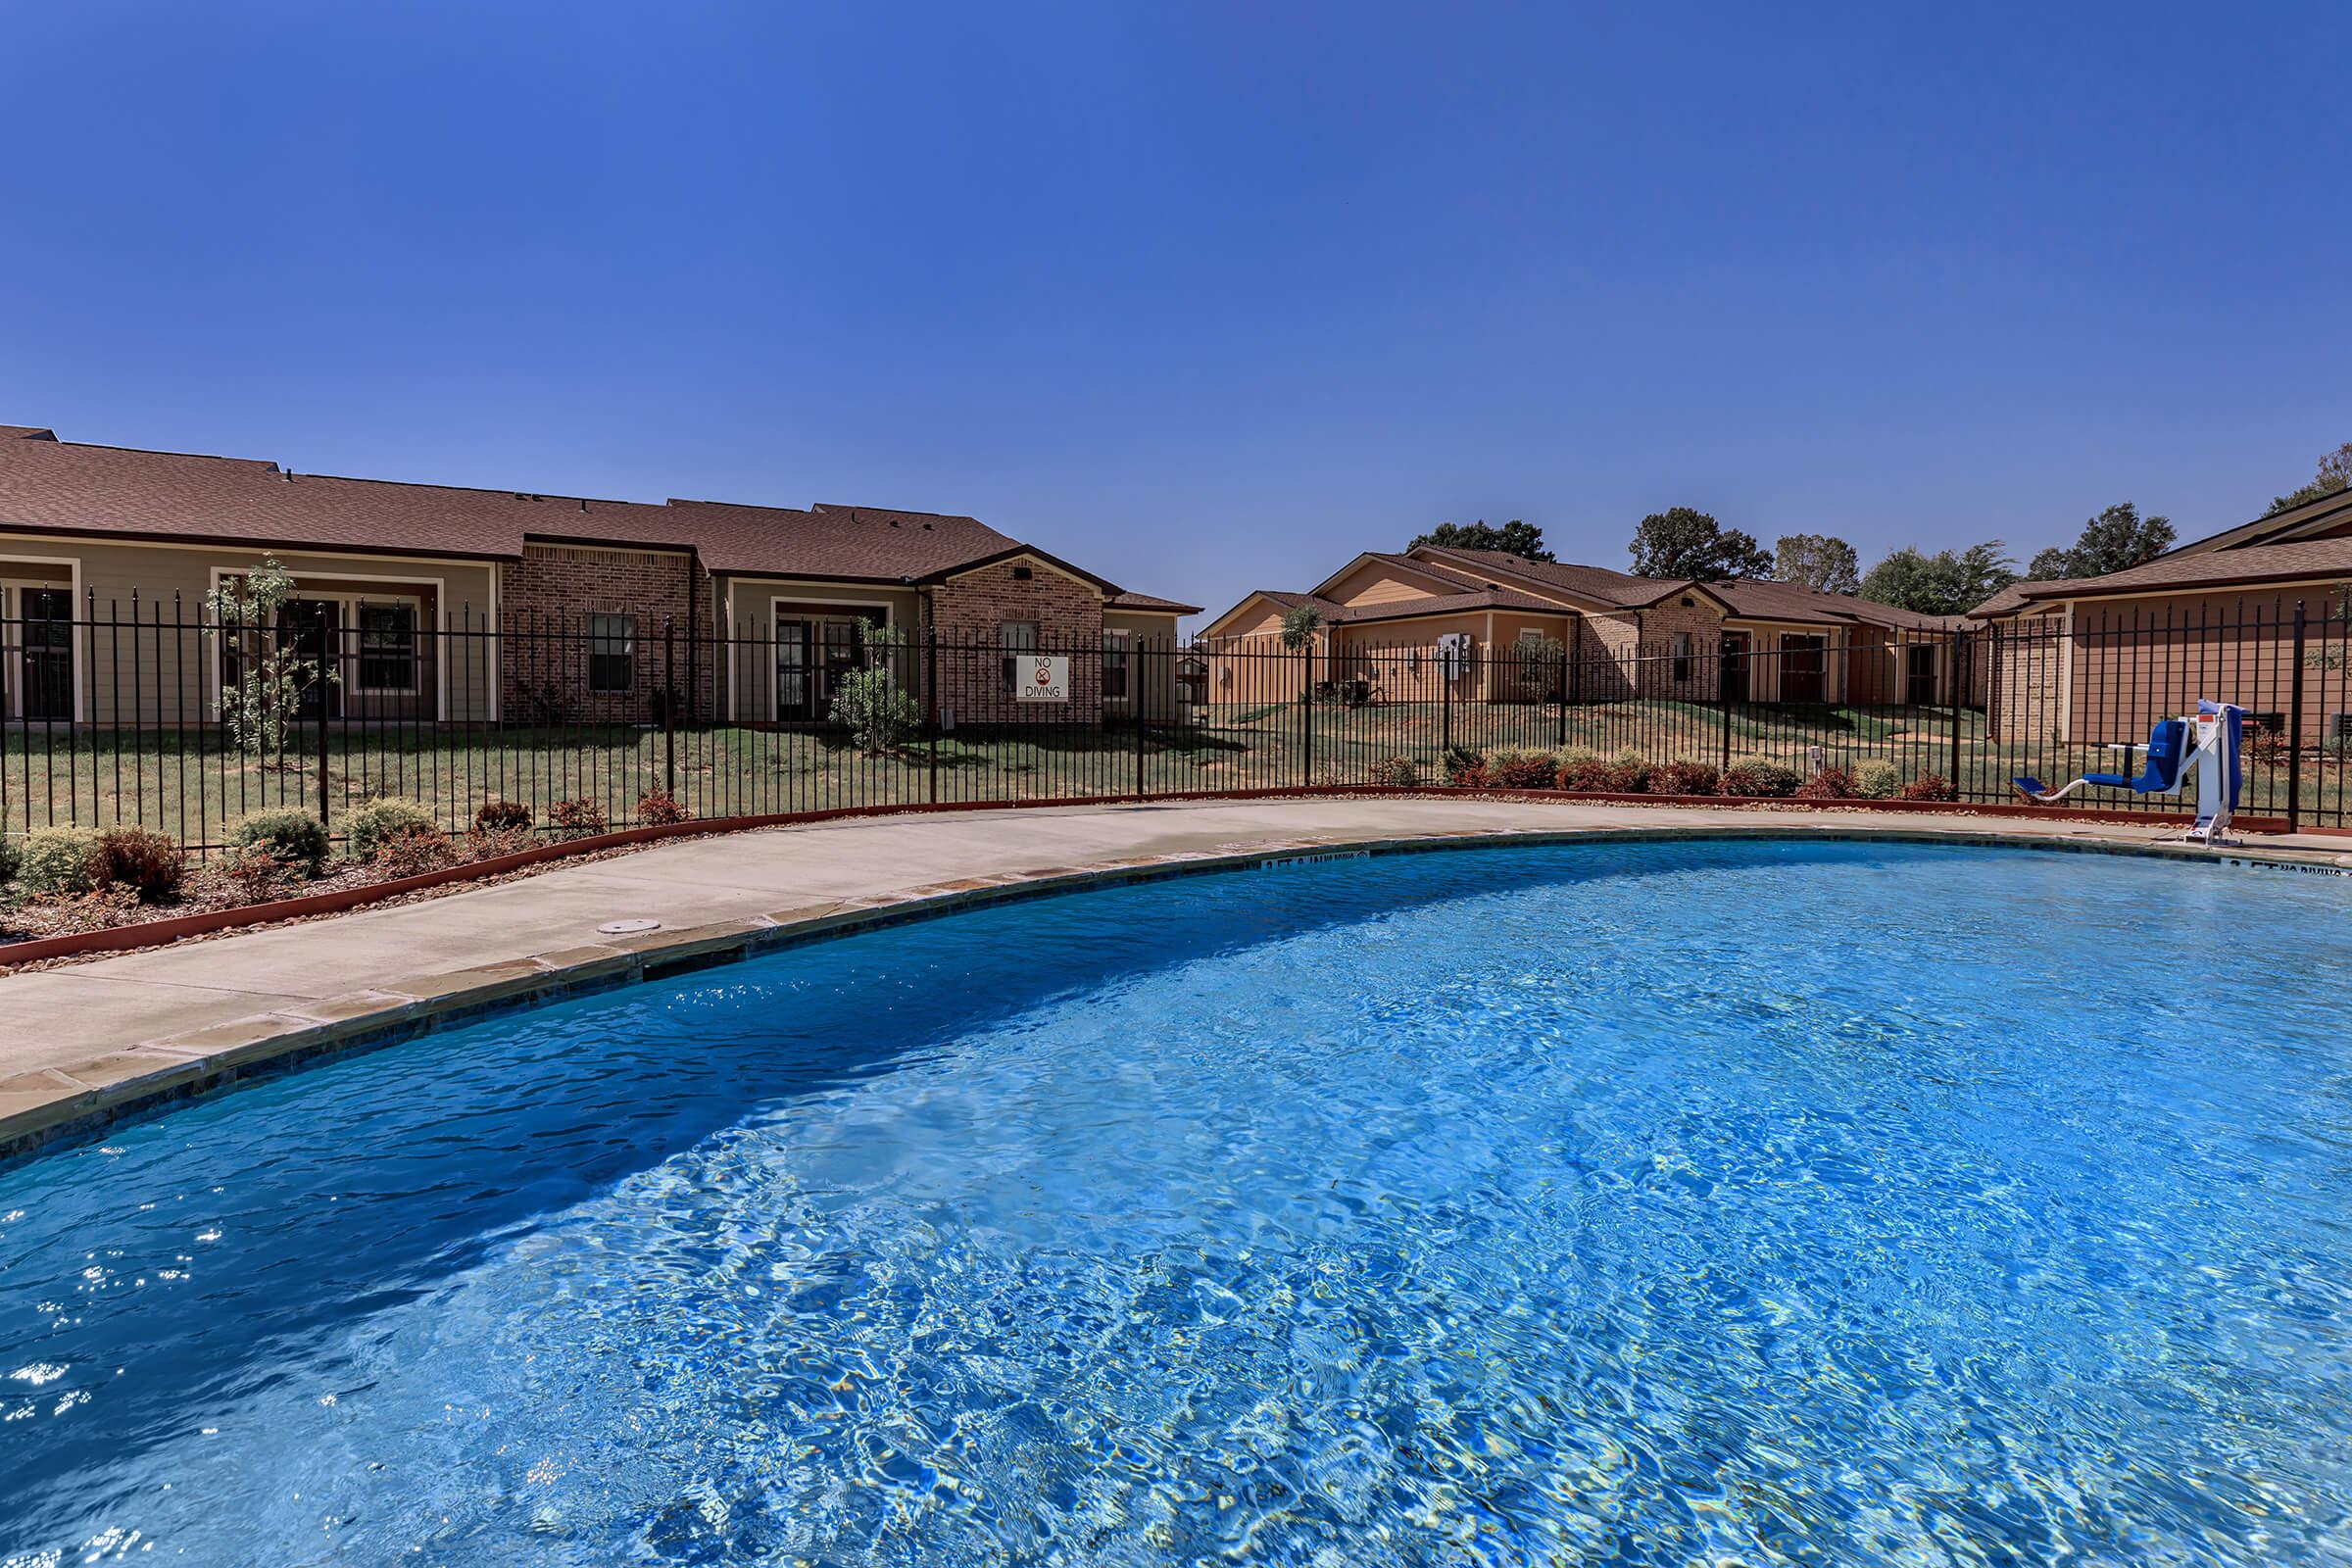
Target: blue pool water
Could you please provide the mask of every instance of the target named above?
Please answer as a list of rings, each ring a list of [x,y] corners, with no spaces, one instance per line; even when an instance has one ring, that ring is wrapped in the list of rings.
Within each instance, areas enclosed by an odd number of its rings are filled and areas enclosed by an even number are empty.
[[[2352,1065],[2339,1002],[2352,952],[2352,885],[2330,878],[2082,856],[1882,846],[1682,844],[1432,854],[1170,881],[970,913],[495,1020],[213,1100],[0,1177],[0,1563],[852,1564],[2305,1563],[2352,1561]]]

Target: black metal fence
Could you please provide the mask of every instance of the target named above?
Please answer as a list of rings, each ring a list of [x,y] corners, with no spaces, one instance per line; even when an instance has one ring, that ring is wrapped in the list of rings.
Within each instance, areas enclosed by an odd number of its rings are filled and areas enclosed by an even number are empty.
[[[2245,814],[2343,828],[2352,753],[2352,638],[2339,605],[2323,614],[2284,605],[2183,621],[2111,619],[1911,633],[1734,632],[1711,645],[1460,635],[1375,643],[1352,626],[1297,650],[1265,638],[1211,645],[1110,636],[1074,641],[1019,624],[978,640],[837,620],[695,627],[608,614],[490,623],[359,602],[284,612],[269,627],[220,627],[176,605],[109,605],[24,590],[0,621],[0,830],[130,823],[166,831],[199,853],[221,846],[226,825],[259,808],[300,807],[335,825],[355,804],[385,795],[421,801],[454,833],[491,800],[523,803],[546,828],[562,803],[583,803],[614,828],[679,808],[699,818],[763,815],[876,806],[1244,792],[1301,786],[1502,784],[1660,792],[1673,787],[2009,801],[2019,773],[2057,783],[2086,771],[2129,771],[2153,720],[2218,697],[2254,713]],[[2194,804],[2099,789],[2083,806],[2186,811]]]

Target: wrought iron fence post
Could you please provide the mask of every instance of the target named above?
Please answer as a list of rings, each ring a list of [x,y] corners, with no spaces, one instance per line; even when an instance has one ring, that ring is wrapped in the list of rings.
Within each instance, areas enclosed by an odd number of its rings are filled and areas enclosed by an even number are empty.
[[[2300,768],[2303,729],[2304,675],[2306,652],[2306,612],[2304,602],[2298,599],[2295,609],[2293,627],[2293,666],[2290,679],[2290,698],[2288,713],[2288,771],[2286,808],[2287,833],[2299,831],[2300,800]]]
[[[1313,652],[1311,642],[1301,651],[1302,666],[1300,697],[1301,757],[1299,785],[1310,787],[1313,781],[1313,733],[1312,695]]]
[[[1147,693],[1154,687],[1147,677],[1149,653],[1138,637],[1130,657],[1130,696],[1136,731],[1134,760],[1135,767],[1135,792],[1139,798],[1146,794],[1146,736],[1145,732]]]
[[[942,732],[938,675],[938,629],[935,623],[926,628],[926,676],[929,742],[927,772],[928,799],[931,804],[937,804],[939,799],[939,752]]]
[[[1451,678],[1443,647],[1438,650],[1434,661],[1441,690],[1441,763],[1446,755],[1451,751],[1450,701]]]
[[[1553,684],[1553,695],[1557,708],[1557,721],[1555,727],[1555,750],[1565,751],[1567,742],[1567,656],[1564,647],[1562,657]]]
[[[1962,679],[1969,662],[1971,634],[1965,630],[1954,632],[1953,661],[1954,687],[1951,696],[1952,717],[1950,731],[1951,782],[1954,800],[1959,798],[1962,697]]]
[[[1720,768],[1729,770],[1732,752],[1732,717],[1729,675],[1732,661],[1735,657],[1726,641],[1718,639],[1717,705],[1720,716]]]
[[[664,736],[665,794],[674,802],[677,790],[675,750],[677,692],[674,679],[675,654],[674,616],[664,615],[663,719]]]
[[[328,686],[323,669],[319,680],[318,780],[319,795],[319,819],[322,826],[331,828],[329,798],[329,752],[330,734]]]

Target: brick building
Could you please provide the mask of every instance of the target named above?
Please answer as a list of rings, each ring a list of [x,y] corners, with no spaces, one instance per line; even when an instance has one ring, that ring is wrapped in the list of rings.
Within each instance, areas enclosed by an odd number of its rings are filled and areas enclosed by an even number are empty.
[[[336,673],[307,700],[328,719],[406,723],[645,721],[671,707],[688,716],[778,725],[825,722],[837,684],[857,667],[889,662],[934,713],[963,724],[1037,718],[1016,707],[1009,661],[1038,651],[1069,660],[1068,694],[1050,716],[1087,722],[1171,703],[1170,681],[1139,679],[1132,653],[1140,643],[1173,644],[1177,618],[1197,608],[1135,592],[963,515],[835,505],[799,510],[680,499],[652,504],[298,474],[272,463],[61,442],[46,428],[0,425],[0,696],[7,720],[116,724],[183,719],[207,710],[245,651],[208,622],[207,597],[272,558],[294,574],[295,590],[271,634]]]

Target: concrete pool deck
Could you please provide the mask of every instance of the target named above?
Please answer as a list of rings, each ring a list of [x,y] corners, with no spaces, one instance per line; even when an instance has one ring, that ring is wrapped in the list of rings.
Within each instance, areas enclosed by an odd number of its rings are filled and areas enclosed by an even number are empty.
[[[682,840],[440,898],[101,958],[74,966],[0,976],[0,1160],[94,1133],[118,1116],[301,1059],[403,1036],[518,1001],[676,971],[772,945],[1066,883],[1333,849],[1429,840],[1544,835],[1601,838],[1720,832],[1752,837],[1890,837],[2147,849],[2178,828],[1906,812],[1657,807],[1468,799],[1323,798],[1127,804],[833,821]],[[2219,857],[2328,868],[2352,866],[2352,839],[2261,837]],[[599,935],[604,921],[660,920],[661,930],[630,938]]]

